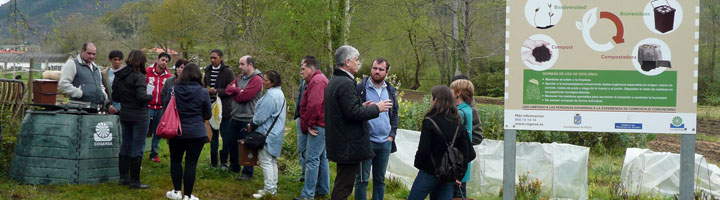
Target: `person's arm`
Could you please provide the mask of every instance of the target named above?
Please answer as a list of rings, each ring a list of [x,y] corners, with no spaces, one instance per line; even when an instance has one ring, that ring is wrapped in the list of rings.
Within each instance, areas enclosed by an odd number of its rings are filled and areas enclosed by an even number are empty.
[[[423,119],[418,147],[417,154],[422,155],[427,155],[431,157],[432,157],[431,148],[432,150],[432,135],[436,133],[434,125],[427,119]]]
[[[139,101],[140,102],[145,104],[150,102],[153,98],[153,96],[148,94],[147,95],[146,86],[146,78],[143,76],[137,76],[139,77],[134,83],[135,91],[135,95]]]
[[[70,58],[63,66],[61,72],[61,76],[59,81],[58,84],[61,90],[62,90],[71,97],[76,98],[81,98],[83,95],[81,88],[72,86],[72,83],[76,75],[76,67],[75,62],[71,59]]]
[[[309,118],[310,116],[308,112],[312,112],[306,108],[308,108],[309,95],[307,94],[308,92],[308,88],[306,87],[301,98],[300,105],[300,125],[301,133],[307,133],[308,131],[308,125]],[[324,112],[324,109],[323,111],[320,112]]]
[[[460,133],[458,136],[461,142],[459,146],[461,146],[460,149],[465,149],[460,151],[463,152],[466,164],[467,163],[469,163],[476,158],[476,154],[473,147],[472,142],[469,136],[470,135],[464,134],[460,135]],[[461,126],[459,132],[462,133],[468,132],[464,126]],[[465,132],[460,132],[460,131],[464,131]]]
[[[327,83],[317,79],[311,81],[308,86],[308,92],[306,93],[308,100],[306,111],[307,111],[308,117],[307,129],[314,129],[319,124],[319,120],[325,120],[320,116],[324,114],[324,93]]]
[[[237,77],[226,87],[225,94],[229,96],[233,96],[237,95],[240,91],[241,89],[237,87],[237,80],[241,77]]]
[[[393,103],[391,112],[389,118],[390,116],[390,121],[391,129],[389,135],[394,140],[396,137],[396,133],[398,128],[399,114],[399,105],[397,101],[397,90],[394,90],[394,94],[392,96],[392,103]]]
[[[268,120],[272,120],[272,115],[274,112],[276,105],[275,99],[269,94],[266,94],[256,105],[255,111],[256,109],[256,111],[253,117],[252,122],[254,125],[259,126],[266,122]]]
[[[360,101],[359,96],[356,91],[354,83],[350,84],[345,84],[341,83],[341,85],[338,85],[337,91],[334,98],[338,103],[344,118],[349,120],[356,121],[367,120],[375,118],[379,116],[380,110],[378,106],[364,106],[360,103],[356,103]]]
[[[261,77],[256,75],[252,77],[245,88],[240,90],[237,94],[233,97],[236,102],[247,102],[252,100],[262,89],[262,79]]]
[[[231,80],[224,83],[220,83],[216,82],[216,87],[217,93],[220,98],[223,98],[230,97],[226,92],[226,90],[227,86],[231,83],[234,77],[233,71],[228,68],[228,69],[221,71],[218,78],[219,80],[222,77],[223,80]]]
[[[206,89],[200,89],[203,91],[199,94],[201,99],[202,105],[202,112],[203,118],[204,120],[208,120],[211,119],[212,115],[212,111],[209,94],[208,93]]]

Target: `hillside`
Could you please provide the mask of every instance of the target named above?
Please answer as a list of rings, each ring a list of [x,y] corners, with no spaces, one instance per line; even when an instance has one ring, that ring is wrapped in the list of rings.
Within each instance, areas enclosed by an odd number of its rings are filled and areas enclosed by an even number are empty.
[[[87,16],[95,17],[100,16],[109,10],[120,8],[123,3],[138,0],[17,0],[17,10],[21,12],[25,17],[30,28],[37,30],[39,35],[50,32],[53,24],[53,19],[60,20],[74,13],[81,13]],[[13,2],[16,0],[12,0],[0,7],[0,38],[4,38],[3,42],[9,42],[14,38],[11,31],[13,27],[13,19],[11,16],[15,6]],[[31,37],[27,31],[26,34],[27,42],[36,43],[37,37]],[[18,16],[16,20],[20,21],[23,19]]]

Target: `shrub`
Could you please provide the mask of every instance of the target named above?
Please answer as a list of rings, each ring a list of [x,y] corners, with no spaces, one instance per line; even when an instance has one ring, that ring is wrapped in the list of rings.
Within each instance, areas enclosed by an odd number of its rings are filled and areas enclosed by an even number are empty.
[[[472,78],[472,81],[474,85],[475,91],[475,96],[484,96],[499,97],[504,95],[504,72],[489,72],[487,73],[481,73]]]
[[[429,108],[430,104],[429,96],[425,96],[421,102],[412,102],[403,100],[402,97],[403,92],[400,93],[402,94],[398,94],[399,112],[398,110],[399,119],[398,128],[400,129],[415,130],[419,131],[425,114]]]
[[[0,110],[0,118],[2,129],[2,138],[0,141],[0,179],[7,177],[11,161],[14,154],[15,145],[16,141],[20,128],[22,117],[13,118],[11,110]]]

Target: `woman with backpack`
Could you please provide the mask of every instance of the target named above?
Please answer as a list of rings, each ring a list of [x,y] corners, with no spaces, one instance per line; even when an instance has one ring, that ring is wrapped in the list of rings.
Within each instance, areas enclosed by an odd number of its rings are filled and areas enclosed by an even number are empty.
[[[284,129],[286,114],[285,98],[281,89],[282,79],[278,72],[274,70],[267,71],[263,79],[263,88],[267,88],[267,92],[258,102],[255,107],[256,112],[250,125],[249,131],[254,131],[266,135],[265,144],[263,148],[258,151],[260,166],[263,170],[264,184],[264,188],[253,195],[254,198],[259,199],[268,194],[273,196],[277,194],[278,170],[277,158],[281,156],[281,152],[284,135]]]
[[[468,163],[476,157],[467,133],[467,129],[463,126],[451,91],[447,86],[434,86],[431,91],[431,105],[422,123],[422,127],[418,149],[416,153],[414,165],[419,171],[413,183],[408,199],[411,200],[420,200],[425,199],[429,193],[431,200],[440,200],[451,199],[453,196],[453,188],[459,186],[461,180],[465,174]]]
[[[473,84],[468,80],[460,79],[452,82],[450,86],[453,96],[455,104],[461,116],[461,122],[468,132],[468,136],[471,141],[473,140],[472,133],[473,120],[472,115],[473,113],[470,105],[473,100],[474,88]],[[470,177],[470,171],[471,165],[468,163],[466,172],[464,177],[462,178],[460,187],[454,187],[454,198],[467,198],[466,188]]]
[[[122,136],[118,167],[120,175],[120,185],[124,186],[126,185],[133,189],[145,189],[150,186],[141,183],[140,176],[143,152],[145,144],[145,136],[148,131],[149,122],[148,115],[148,104],[153,96],[147,93],[146,86],[146,79],[144,67],[147,59],[144,53],[139,50],[132,50],[126,60],[126,66],[121,68],[116,72],[112,87],[112,99],[120,104],[122,108],[119,115],[122,132]]]
[[[198,160],[205,143],[208,142],[207,131],[206,132],[204,121],[211,118],[211,106],[208,93],[202,84],[202,74],[197,64],[191,63],[185,66],[180,76],[176,79],[175,84],[170,90],[170,95],[163,99],[163,105],[167,105],[174,95],[177,110],[180,120],[182,134],[168,140],[168,144],[170,153],[170,171],[174,189],[167,192],[166,197],[170,199],[178,200],[182,199],[187,200],[195,200],[199,199],[192,194],[196,176],[196,168]],[[184,170],[182,163],[184,156],[185,161]],[[181,194],[181,189],[184,194]]]

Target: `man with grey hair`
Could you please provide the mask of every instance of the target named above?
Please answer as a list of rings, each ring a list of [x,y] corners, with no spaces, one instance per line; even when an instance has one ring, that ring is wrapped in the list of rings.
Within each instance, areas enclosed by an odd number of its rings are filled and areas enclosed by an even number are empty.
[[[360,68],[359,54],[358,50],[351,46],[344,45],[337,49],[334,56],[336,65],[331,78],[326,88],[324,97],[325,105],[324,109],[325,115],[327,156],[329,160],[337,163],[336,178],[331,196],[332,200],[346,199],[352,192],[357,174],[360,168],[361,162],[375,156],[370,145],[369,127],[368,120],[378,117],[381,112],[387,112],[392,106],[391,100],[386,100],[375,103],[369,101],[363,103],[359,95],[356,91],[356,83],[354,75]]]
[[[102,74],[98,67],[94,62],[97,50],[95,45],[92,43],[83,43],[81,54],[67,61],[62,67],[62,73],[58,84],[60,89],[70,96],[69,100],[88,102],[94,107],[97,106],[104,106],[108,98],[108,97],[102,84]]]

